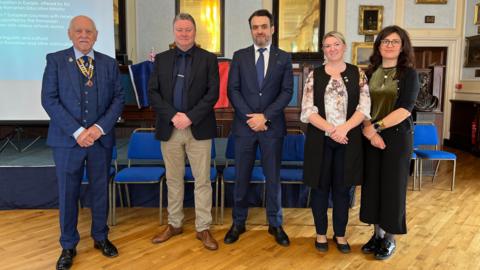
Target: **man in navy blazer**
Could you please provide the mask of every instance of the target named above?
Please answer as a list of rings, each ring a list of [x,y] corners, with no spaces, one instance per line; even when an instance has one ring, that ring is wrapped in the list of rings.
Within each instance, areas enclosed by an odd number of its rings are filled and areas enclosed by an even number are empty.
[[[284,109],[290,101],[293,90],[293,78],[291,58],[289,54],[271,45],[271,38],[274,31],[272,14],[266,10],[257,10],[250,16],[249,23],[254,45],[235,52],[230,67],[228,86],[228,97],[235,110],[235,114],[232,127],[232,132],[235,137],[235,157],[236,177],[234,193],[233,224],[224,239],[225,243],[229,244],[238,240],[240,234],[245,232],[245,223],[248,212],[248,205],[247,194],[257,147],[260,147],[262,164],[266,178],[266,203],[269,226],[268,232],[274,236],[277,243],[283,246],[289,246],[289,239],[282,227],[281,188],[279,174],[283,141],[286,131]]]
[[[114,126],[123,109],[124,95],[120,81],[118,65],[113,58],[92,50],[97,37],[97,31],[93,20],[85,16],[77,16],[71,20],[68,33],[74,47],[46,55],[47,62],[43,78],[41,98],[43,106],[50,118],[47,143],[53,150],[59,193],[59,210],[61,234],[60,241],[63,250],[57,262],[56,269],[68,269],[72,266],[79,238],[77,227],[78,213],[78,203],[81,181],[86,166],[89,182],[89,190],[92,194],[92,218],[91,235],[94,240],[94,247],[108,257],[118,256],[118,251],[108,239],[108,183],[112,152],[115,143]]]

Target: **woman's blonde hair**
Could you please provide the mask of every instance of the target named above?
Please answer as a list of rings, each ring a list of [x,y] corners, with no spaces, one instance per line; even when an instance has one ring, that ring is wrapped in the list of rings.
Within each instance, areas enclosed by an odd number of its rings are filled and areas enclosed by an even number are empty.
[[[322,43],[323,44],[328,37],[333,37],[339,40],[345,45],[346,45],[346,43],[345,38],[343,34],[337,31],[330,31],[323,36]]]

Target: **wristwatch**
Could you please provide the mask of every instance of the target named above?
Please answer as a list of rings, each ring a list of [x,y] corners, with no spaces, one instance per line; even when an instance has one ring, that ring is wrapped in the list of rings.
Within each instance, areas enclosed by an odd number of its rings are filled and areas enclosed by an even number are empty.
[[[373,125],[373,126],[377,133],[380,133],[384,128],[384,124],[382,120],[380,120],[376,122]]]
[[[266,120],[265,125],[268,127],[272,126],[271,125],[271,121],[270,120]]]

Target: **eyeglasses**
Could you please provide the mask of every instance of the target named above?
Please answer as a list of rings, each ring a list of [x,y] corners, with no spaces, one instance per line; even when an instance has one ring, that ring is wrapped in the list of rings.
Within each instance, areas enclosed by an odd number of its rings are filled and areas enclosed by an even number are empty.
[[[340,46],[343,44],[339,43],[335,43],[333,44],[326,44],[321,47],[324,49],[328,49],[333,48],[337,49],[341,47]]]
[[[381,45],[386,46],[390,45],[394,47],[400,46],[402,42],[401,40],[395,39],[394,40],[382,39],[381,41]]]

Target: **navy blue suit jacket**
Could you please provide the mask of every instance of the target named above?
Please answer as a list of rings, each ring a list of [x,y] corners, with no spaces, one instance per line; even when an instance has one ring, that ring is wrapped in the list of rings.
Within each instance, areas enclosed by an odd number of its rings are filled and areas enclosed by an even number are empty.
[[[291,55],[273,46],[270,47],[269,61],[266,75],[261,90],[258,84],[256,73],[254,45],[235,52],[230,67],[228,85],[228,97],[235,111],[234,120],[232,126],[232,133],[237,136],[254,136],[255,134],[247,124],[248,117],[246,115],[252,113],[263,113],[271,123],[267,131],[263,132],[266,136],[275,137],[283,137],[286,133],[286,126],[285,122],[284,109],[291,100],[293,89],[293,77]]]
[[[81,127],[81,97],[80,74],[77,69],[73,47],[46,55],[47,62],[43,77],[41,98],[43,107],[50,117],[50,122],[47,141],[47,144],[52,147],[74,147],[77,143],[73,136],[74,132]],[[124,103],[124,95],[120,80],[118,65],[115,59],[101,53],[94,51],[96,80],[98,91],[98,117],[95,123],[101,126],[106,135],[100,137],[100,143],[105,147],[109,148],[113,147],[115,141],[114,132],[114,125],[122,112]]]

